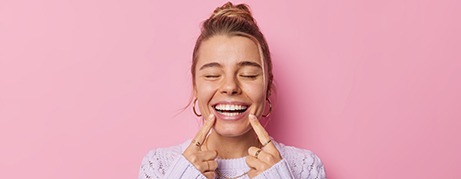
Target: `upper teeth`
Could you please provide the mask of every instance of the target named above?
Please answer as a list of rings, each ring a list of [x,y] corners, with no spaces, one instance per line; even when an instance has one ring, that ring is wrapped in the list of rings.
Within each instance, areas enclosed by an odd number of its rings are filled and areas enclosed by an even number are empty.
[[[243,110],[247,108],[246,106],[240,105],[233,105],[223,104],[219,104],[214,107],[218,110]]]

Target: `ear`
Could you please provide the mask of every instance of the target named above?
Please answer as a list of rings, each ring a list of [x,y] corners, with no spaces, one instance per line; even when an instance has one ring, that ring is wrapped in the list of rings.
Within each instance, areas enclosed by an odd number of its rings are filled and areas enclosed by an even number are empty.
[[[198,93],[196,88],[194,84],[193,86],[193,96],[196,97],[197,97],[197,93]]]
[[[269,80],[268,86],[267,87],[266,98],[269,98],[271,96],[272,92],[273,88],[272,90],[273,86],[272,85],[272,80]]]

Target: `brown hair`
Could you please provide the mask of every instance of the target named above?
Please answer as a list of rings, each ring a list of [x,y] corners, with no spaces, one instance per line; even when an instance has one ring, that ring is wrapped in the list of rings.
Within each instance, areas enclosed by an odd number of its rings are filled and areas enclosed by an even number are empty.
[[[267,97],[271,95],[273,77],[272,70],[272,63],[268,45],[255,20],[252,15],[248,5],[244,4],[233,5],[230,1],[220,7],[216,8],[211,16],[202,23],[201,33],[196,42],[194,49],[191,70],[193,84],[195,88],[195,70],[198,58],[198,51],[202,42],[216,35],[243,36],[249,38],[257,43],[263,63],[267,65],[268,78],[269,82],[267,85]]]

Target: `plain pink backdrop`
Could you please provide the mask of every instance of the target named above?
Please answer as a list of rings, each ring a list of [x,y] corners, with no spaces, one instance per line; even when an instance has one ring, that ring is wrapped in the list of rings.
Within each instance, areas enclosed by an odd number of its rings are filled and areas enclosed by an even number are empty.
[[[133,1],[93,0],[89,1],[51,0],[2,0],[0,7],[0,178],[66,178],[70,179],[93,178],[137,178],[140,161],[149,149],[179,144],[194,135],[200,124],[189,108],[182,112],[191,95],[190,62],[194,42],[199,33],[199,23],[207,18],[215,7],[221,5],[226,1],[161,1],[145,0]],[[322,158],[330,179],[444,178],[461,179],[461,59],[461,0],[383,0],[379,1],[357,0],[343,1],[335,0],[311,1],[254,1],[248,2],[271,47],[273,57],[277,90],[272,121],[268,127],[269,133],[277,140],[287,144],[312,150]]]

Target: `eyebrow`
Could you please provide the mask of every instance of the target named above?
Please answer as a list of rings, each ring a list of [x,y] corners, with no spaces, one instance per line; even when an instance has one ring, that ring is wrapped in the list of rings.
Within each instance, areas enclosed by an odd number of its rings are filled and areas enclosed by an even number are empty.
[[[261,65],[257,64],[259,63],[248,61],[241,61],[243,62],[239,62],[238,65],[239,67],[244,66],[253,66],[259,68],[263,69],[262,68]]]
[[[214,62],[210,63],[208,63],[201,66],[199,70],[201,70],[205,68],[214,67],[222,67],[222,65],[218,63]]]
[[[244,66],[253,66],[259,68],[263,69],[262,68],[261,65],[260,65],[257,63],[249,61],[242,61],[237,64],[239,67]],[[210,62],[212,63],[208,63],[201,66],[199,70],[201,70],[205,68],[214,67],[218,67],[222,68],[222,65],[216,62]]]

